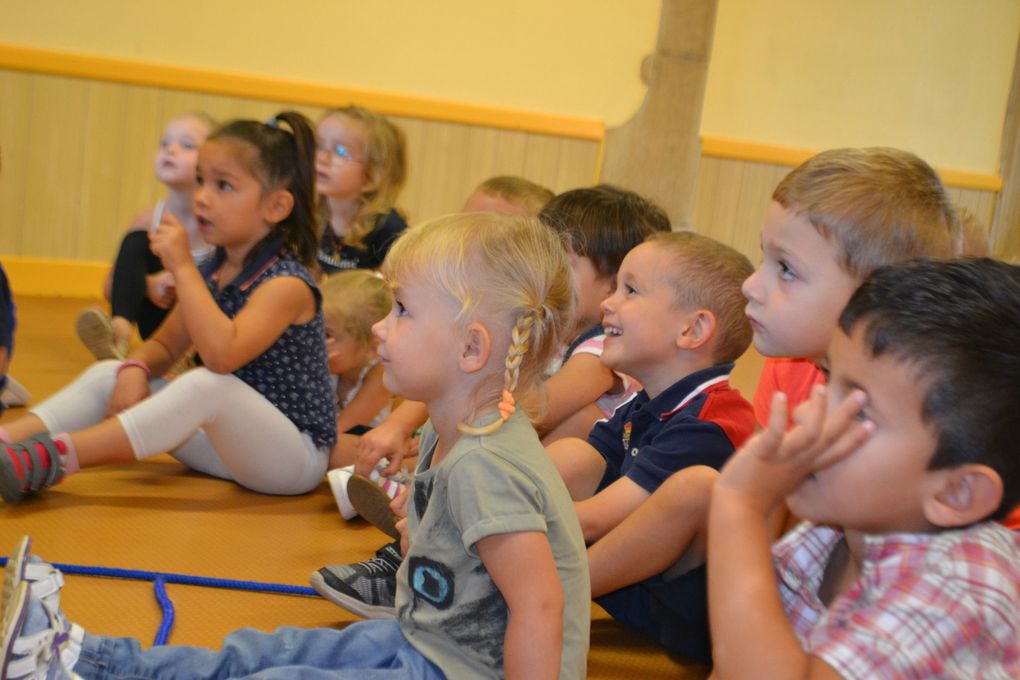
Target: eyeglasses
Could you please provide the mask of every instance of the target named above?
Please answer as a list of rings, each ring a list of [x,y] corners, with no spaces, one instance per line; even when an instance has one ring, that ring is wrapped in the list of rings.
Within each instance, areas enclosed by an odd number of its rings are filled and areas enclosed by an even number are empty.
[[[329,146],[321,143],[316,145],[316,153],[326,153],[332,163],[342,165],[354,162],[359,163],[365,162],[361,159],[354,158],[347,146],[338,143],[333,146]]]

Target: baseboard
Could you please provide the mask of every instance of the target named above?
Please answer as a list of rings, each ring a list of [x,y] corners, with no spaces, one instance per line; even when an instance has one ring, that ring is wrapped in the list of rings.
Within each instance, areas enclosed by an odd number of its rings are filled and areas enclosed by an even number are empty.
[[[93,299],[102,297],[104,283],[110,267],[109,263],[51,259],[0,255],[0,260],[7,274],[14,296],[33,296]]]

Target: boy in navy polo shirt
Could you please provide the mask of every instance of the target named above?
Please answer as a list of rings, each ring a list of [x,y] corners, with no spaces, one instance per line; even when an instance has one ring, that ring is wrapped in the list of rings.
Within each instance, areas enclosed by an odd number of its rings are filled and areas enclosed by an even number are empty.
[[[655,234],[628,253],[620,268],[615,292],[601,304],[606,337],[602,360],[612,369],[635,377],[645,389],[618,408],[611,419],[598,422],[586,441],[574,438],[555,442],[547,448],[572,494],[589,550],[593,596],[611,615],[629,627],[652,637],[673,653],[703,661],[710,660],[704,560],[704,537],[711,489],[723,464],[754,430],[753,407],[727,382],[734,362],[749,346],[752,332],[744,314],[743,280],[754,270],[747,259],[732,248],[691,232]],[[613,534],[665,479],[678,470],[686,470],[690,482],[689,511],[665,521],[689,524],[689,549],[680,563],[666,572],[640,582],[614,571],[614,553],[600,548],[613,545]]]

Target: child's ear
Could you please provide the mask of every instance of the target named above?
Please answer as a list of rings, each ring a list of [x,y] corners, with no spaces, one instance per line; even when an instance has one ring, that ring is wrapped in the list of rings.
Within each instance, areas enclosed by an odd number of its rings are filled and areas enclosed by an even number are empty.
[[[702,347],[714,337],[717,324],[716,318],[710,310],[704,309],[698,309],[686,315],[681,322],[676,341],[677,347],[681,349],[692,350]]]
[[[944,528],[962,527],[984,519],[997,510],[1002,501],[1003,485],[1000,475],[989,466],[977,464],[967,464],[953,469],[932,471],[941,477],[934,493],[926,499],[923,509],[925,518],[933,525]]]
[[[264,197],[263,202],[263,217],[269,224],[276,224],[284,220],[292,211],[294,204],[294,199],[292,194],[285,189],[281,188],[274,190]]]
[[[463,340],[463,348],[459,363],[460,369],[466,373],[473,373],[485,367],[489,359],[492,347],[492,340],[488,331],[483,325],[473,321],[464,328],[461,336]]]

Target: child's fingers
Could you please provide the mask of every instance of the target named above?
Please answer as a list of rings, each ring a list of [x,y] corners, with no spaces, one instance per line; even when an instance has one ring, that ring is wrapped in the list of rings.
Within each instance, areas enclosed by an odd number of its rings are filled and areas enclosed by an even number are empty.
[[[861,422],[854,422],[847,428],[842,431],[840,436],[822,451],[820,455],[814,460],[813,473],[837,463],[850,455],[867,441],[874,429],[874,425],[870,420]]]

